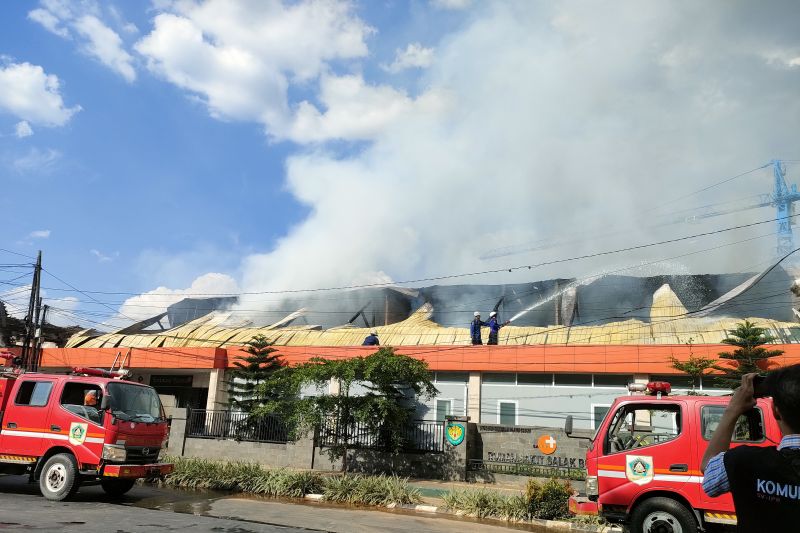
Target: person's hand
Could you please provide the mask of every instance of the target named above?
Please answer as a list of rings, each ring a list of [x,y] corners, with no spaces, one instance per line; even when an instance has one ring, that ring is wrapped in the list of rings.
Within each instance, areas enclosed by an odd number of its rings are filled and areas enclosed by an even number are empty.
[[[728,410],[729,410],[738,415],[740,415],[752,409],[756,404],[756,400],[754,397],[754,387],[753,383],[756,373],[742,375],[742,382],[741,387],[737,388],[728,406]]]
[[[504,325],[508,325],[510,324],[510,320],[507,320],[504,324]]]

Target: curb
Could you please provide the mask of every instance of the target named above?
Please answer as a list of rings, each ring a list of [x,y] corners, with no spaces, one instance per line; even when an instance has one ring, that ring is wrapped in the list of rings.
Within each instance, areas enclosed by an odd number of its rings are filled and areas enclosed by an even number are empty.
[[[614,533],[624,531],[620,528],[615,526],[595,526],[579,524],[572,522],[557,520],[550,520],[534,519],[524,522],[515,522],[493,517],[484,517],[482,520],[505,523],[521,523],[537,525],[545,528],[566,531],[573,531],[589,533]],[[442,514],[456,516],[468,516],[464,511],[450,511],[445,507],[439,507],[430,505],[418,504],[415,505],[391,503],[386,506],[387,509],[400,509],[419,513],[432,514]],[[324,501],[324,495],[320,494],[306,494],[304,499],[314,501]]]

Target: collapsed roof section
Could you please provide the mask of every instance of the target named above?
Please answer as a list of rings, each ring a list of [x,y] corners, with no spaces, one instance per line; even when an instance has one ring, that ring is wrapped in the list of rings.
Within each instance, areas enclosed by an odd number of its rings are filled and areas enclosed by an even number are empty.
[[[757,309],[751,306],[743,306],[751,300],[760,300],[759,296],[744,298],[752,292],[757,295],[768,288],[759,286],[767,277],[758,280],[746,279],[750,289],[729,291],[729,298],[723,298],[690,311],[669,284],[664,284],[651,293],[648,308],[636,310],[638,318],[621,318],[599,324],[574,322],[570,325],[530,326],[513,324],[501,329],[499,344],[514,345],[580,344],[605,345],[652,344],[717,344],[727,337],[727,333],[745,318],[767,329],[781,343],[800,343],[800,324],[756,316],[733,316],[718,313],[715,309],[733,306],[737,297],[743,309]],[[398,346],[439,345],[466,345],[471,343],[468,327],[448,327],[432,321],[436,309],[429,303],[425,303],[403,320],[383,326],[357,327],[351,324],[323,329],[315,325],[298,325],[296,319],[304,313],[300,310],[264,327],[255,327],[249,324],[230,326],[231,312],[214,312],[168,330],[161,331],[117,332],[99,335],[89,331],[78,333],[69,340],[66,347],[135,347],[217,347],[240,346],[259,334],[264,335],[277,346],[359,346],[372,328],[376,330],[383,345]],[[788,299],[789,285],[778,291],[781,281],[772,279],[770,287],[774,292],[782,292],[781,299]]]

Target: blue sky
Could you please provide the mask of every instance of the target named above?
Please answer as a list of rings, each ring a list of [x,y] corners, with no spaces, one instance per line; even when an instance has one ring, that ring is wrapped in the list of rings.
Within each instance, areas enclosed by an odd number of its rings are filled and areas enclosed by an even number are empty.
[[[490,269],[700,231],[650,227],[641,220],[651,202],[679,196],[779,157],[800,157],[793,134],[799,124],[800,43],[790,22],[799,14],[794,2],[775,2],[760,12],[738,1],[703,8],[686,1],[670,8],[623,2],[611,8],[594,2],[471,2],[467,0],[356,2],[280,2],[43,0],[4,3],[0,20],[0,183],[5,195],[3,248],[31,255],[42,248],[46,268],[80,289],[132,293],[103,297],[101,306],[79,293],[63,293],[77,300],[60,304],[103,320],[128,297],[141,292],[152,308],[122,308],[122,316],[139,318],[185,294],[292,289],[367,283]],[[754,233],[571,268],[542,270],[527,277],[576,276],[729,243],[723,255],[699,254],[694,263],[680,263],[679,271],[735,270],[749,267],[735,242],[749,238],[747,255],[770,250],[774,237]],[[543,239],[572,242],[531,257],[479,258],[487,250]],[[725,188],[725,199],[737,199],[769,190],[769,173]],[[499,283],[524,279],[517,275],[475,277],[475,281]],[[750,214],[714,226],[769,218],[771,213]],[[621,231],[616,237],[585,238],[607,227]],[[701,206],[709,197],[691,198]]]

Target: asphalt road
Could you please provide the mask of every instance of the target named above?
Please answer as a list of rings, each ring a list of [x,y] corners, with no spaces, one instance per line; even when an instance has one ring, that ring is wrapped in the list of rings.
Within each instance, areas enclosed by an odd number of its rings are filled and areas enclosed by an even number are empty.
[[[164,491],[150,487],[136,486],[118,503],[106,496],[99,486],[82,487],[72,500],[67,502],[51,502],[44,499],[39,492],[37,485],[28,484],[23,476],[0,476],[0,531],[11,530],[55,531],[64,532],[160,532],[186,530],[191,532],[242,533],[309,533],[310,529],[196,515],[203,512],[205,504],[191,493],[182,493],[178,491]],[[138,504],[150,502],[155,506],[168,499],[173,512],[137,507]]]
[[[23,476],[0,476],[0,530],[22,530],[80,532],[165,532],[185,529],[190,532],[246,533],[250,532],[295,533],[329,532],[338,533],[404,532],[429,533],[509,533],[505,526],[401,512],[393,512],[332,506],[321,504],[302,504],[255,498],[246,498],[225,493],[207,493],[175,490],[138,485],[120,500],[109,498],[99,486],[83,487],[69,502],[50,502],[41,497],[37,485],[29,484]],[[539,528],[524,527],[528,531],[545,531]]]

